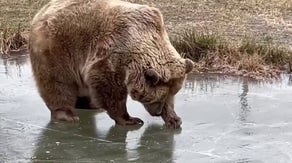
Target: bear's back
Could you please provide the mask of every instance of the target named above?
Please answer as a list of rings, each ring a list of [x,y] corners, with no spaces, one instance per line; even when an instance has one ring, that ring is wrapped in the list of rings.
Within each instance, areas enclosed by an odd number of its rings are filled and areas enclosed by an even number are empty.
[[[72,47],[79,48],[90,45],[87,43],[98,37],[102,37],[103,33],[107,33],[112,29],[110,28],[114,29],[113,25],[115,24],[116,17],[117,17],[123,14],[123,12],[130,12],[136,9],[146,5],[135,4],[118,0],[52,0],[46,5],[37,13],[32,22],[32,29],[39,29],[41,28],[46,29],[46,33],[52,38],[50,39],[56,39],[52,42],[65,42]]]

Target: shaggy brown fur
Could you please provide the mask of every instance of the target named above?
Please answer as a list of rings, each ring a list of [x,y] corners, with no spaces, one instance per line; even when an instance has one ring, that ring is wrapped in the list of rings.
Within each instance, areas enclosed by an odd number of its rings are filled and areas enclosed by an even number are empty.
[[[74,111],[75,104],[78,97],[89,97],[93,108],[104,108],[109,115],[117,124],[126,125],[143,124],[143,121],[128,114],[126,104],[128,92],[133,99],[142,103],[152,116],[162,116],[167,125],[174,127],[180,127],[181,121],[174,111],[174,96],[181,88],[186,76],[193,68],[193,62],[183,59],[172,46],[165,29],[162,16],[159,10],[152,7],[114,0],[52,0],[37,13],[32,22],[29,44],[31,63],[36,82],[41,96],[50,110],[53,118],[58,120],[73,121],[80,120]]]

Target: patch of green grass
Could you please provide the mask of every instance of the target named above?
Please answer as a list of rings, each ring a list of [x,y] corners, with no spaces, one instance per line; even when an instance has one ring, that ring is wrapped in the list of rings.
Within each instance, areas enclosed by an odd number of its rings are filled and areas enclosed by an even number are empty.
[[[287,49],[276,46],[269,44],[260,44],[253,40],[246,40],[240,45],[239,49],[241,53],[245,53],[250,55],[255,54],[257,54],[262,57],[265,62],[265,63],[270,64],[277,65],[286,64],[290,61],[291,57],[290,56],[292,55],[291,51],[287,50]]]
[[[171,40],[175,48],[185,57],[192,59],[194,61],[198,61],[205,57],[209,53],[207,52],[211,50],[215,50],[215,49],[218,43],[218,40],[216,36],[208,34],[199,33],[195,32],[196,31],[192,29],[188,30],[183,33],[178,37],[174,38]]]

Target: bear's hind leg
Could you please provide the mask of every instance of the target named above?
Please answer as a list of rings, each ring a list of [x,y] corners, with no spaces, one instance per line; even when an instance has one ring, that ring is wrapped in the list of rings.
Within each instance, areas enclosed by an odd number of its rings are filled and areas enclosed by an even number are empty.
[[[48,108],[50,109],[51,113],[51,119],[61,121],[78,122],[80,118],[76,115],[74,110],[76,101],[77,99],[77,90],[75,84],[61,83],[62,82],[42,80],[41,82],[38,82],[39,87],[39,91]]]

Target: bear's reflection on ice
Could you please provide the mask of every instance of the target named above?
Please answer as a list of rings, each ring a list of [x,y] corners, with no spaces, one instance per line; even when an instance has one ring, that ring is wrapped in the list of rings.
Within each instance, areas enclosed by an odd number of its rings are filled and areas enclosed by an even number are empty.
[[[162,125],[155,124],[149,125],[145,124],[141,129],[126,128],[114,125],[105,131],[103,130],[107,124],[100,124],[101,128],[99,126],[95,115],[90,111],[79,111],[79,113],[81,120],[79,124],[57,123],[52,122],[48,124],[45,130],[41,134],[38,140],[32,159],[33,162],[51,161],[56,162],[72,161],[83,162],[98,162],[103,161],[110,162],[108,161],[115,162],[139,161],[146,162],[167,162],[171,161],[173,156],[174,134],[179,133],[181,130],[173,130],[164,128]]]

